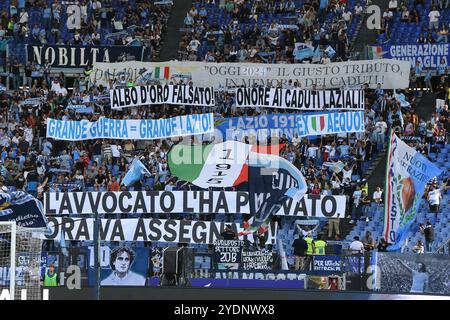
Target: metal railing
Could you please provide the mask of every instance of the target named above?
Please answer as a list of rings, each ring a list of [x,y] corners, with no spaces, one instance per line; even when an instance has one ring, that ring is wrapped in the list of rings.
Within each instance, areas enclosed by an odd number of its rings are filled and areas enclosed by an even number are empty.
[[[434,253],[445,254],[445,247],[447,247],[447,254],[449,254],[450,252],[450,237],[449,237],[434,251]]]

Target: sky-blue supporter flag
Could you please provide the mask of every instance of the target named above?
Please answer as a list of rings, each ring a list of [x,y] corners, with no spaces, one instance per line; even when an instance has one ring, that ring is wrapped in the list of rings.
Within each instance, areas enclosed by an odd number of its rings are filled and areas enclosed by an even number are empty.
[[[384,228],[383,237],[392,245],[388,247],[388,251],[395,251],[400,249],[404,244],[412,225],[415,220],[421,202],[425,187],[432,178],[442,175],[442,171],[419,152],[410,147],[392,132],[390,138],[387,165],[387,171],[385,191],[385,205]]]
[[[138,181],[146,174],[150,175],[149,171],[141,161],[137,158],[135,158],[132,162],[130,166],[128,171],[122,181],[122,185],[128,186],[132,185]]]

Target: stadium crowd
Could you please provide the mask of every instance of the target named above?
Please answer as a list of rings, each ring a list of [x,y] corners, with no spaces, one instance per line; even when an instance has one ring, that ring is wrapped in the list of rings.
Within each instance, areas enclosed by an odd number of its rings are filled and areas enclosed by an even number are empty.
[[[196,187],[172,177],[167,164],[167,152],[180,138],[153,141],[92,140],[80,142],[58,141],[46,138],[46,119],[80,120],[85,119],[94,121],[103,116],[116,119],[155,119],[204,112],[209,109],[187,105],[126,108],[120,111],[112,110],[109,104],[109,90],[130,83],[110,82],[108,86],[98,86],[88,80],[75,82],[73,90],[68,88],[64,74],[55,75],[49,72],[48,67],[33,63],[24,68],[15,58],[5,62],[13,77],[13,91],[0,91],[0,186],[3,191],[25,190],[42,200],[44,192],[73,191],[170,190],[196,190]],[[412,67],[411,89],[397,90],[370,89],[365,85],[365,133],[341,134],[310,139],[282,135],[278,140],[287,145],[280,154],[297,166],[306,178],[309,194],[347,195],[347,216],[352,224],[361,219],[370,219],[370,207],[381,202],[383,190],[379,188],[372,196],[368,194],[367,169],[378,154],[386,149],[389,130],[393,129],[411,145],[426,156],[440,151],[436,146],[449,144],[450,120],[448,108],[450,94],[449,67],[438,68],[432,88],[436,95],[436,106],[430,106],[430,118],[421,118],[415,111],[420,95],[415,89],[428,80],[416,76],[423,73],[423,67]],[[314,47],[334,47],[335,55],[321,50],[320,63],[349,59],[349,39],[347,31],[364,10],[359,3],[348,10],[345,1],[329,1],[327,7],[321,7],[319,1],[306,1],[302,7],[296,7],[293,1],[239,1],[225,1],[225,7],[218,9],[225,17],[222,24],[208,24],[210,1],[197,1],[184,20],[185,32],[180,43],[179,60],[215,62],[237,62],[290,63],[303,61],[296,58],[295,43],[311,42]],[[122,18],[113,9],[116,1],[80,1],[79,5],[83,18],[79,27],[69,31],[64,37],[56,31],[64,5],[55,0],[51,7],[44,1],[19,1],[1,15],[0,37],[12,37],[17,40],[38,43],[124,45],[142,37],[144,45],[158,48],[170,8],[155,5],[153,1],[136,1],[137,7],[128,6]],[[226,91],[217,92],[215,115],[219,117],[252,116],[275,111],[270,109],[238,109],[233,95]],[[131,161],[137,155],[152,173],[128,188],[121,183]],[[38,8],[44,12],[42,23],[28,30],[27,8]],[[434,211],[440,209],[432,190],[441,188],[432,182],[425,195]],[[380,248],[369,234],[363,243],[364,248]],[[276,141],[275,136],[269,141],[259,141],[253,136],[245,136],[242,141],[266,144]],[[196,142],[207,143],[214,141],[212,134],[201,138],[195,137]],[[269,23],[263,12],[278,15],[279,20]],[[87,108],[78,111],[69,107],[83,102]],[[106,37],[107,32],[117,32],[118,36]],[[297,83],[287,83],[285,88],[297,87]],[[187,84],[181,81],[171,80],[172,84]],[[214,216],[200,216],[201,219],[210,219]],[[86,68],[85,75],[89,75],[90,67]],[[132,26],[145,25],[142,29]],[[448,180],[440,184],[448,186]],[[21,83],[23,75],[27,81]]]

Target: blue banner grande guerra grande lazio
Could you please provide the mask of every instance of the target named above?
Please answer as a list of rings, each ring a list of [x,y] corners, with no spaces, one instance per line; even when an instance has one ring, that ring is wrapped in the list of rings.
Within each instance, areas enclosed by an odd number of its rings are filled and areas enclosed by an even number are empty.
[[[354,111],[352,112],[337,112],[303,113],[273,114],[257,116],[255,117],[249,116],[218,119],[216,122],[216,128],[228,139],[236,139],[240,140],[243,136],[252,135],[261,139],[268,136],[276,136],[281,137],[284,133],[288,139],[292,139],[296,134],[300,137],[305,136],[332,134],[347,132],[360,132],[364,131],[364,111]]]
[[[386,192],[385,207],[384,228],[383,237],[392,245],[388,247],[389,252],[399,250],[406,240],[411,225],[415,219],[422,197],[427,182],[434,177],[439,176],[442,172],[438,167],[414,149],[410,147],[393,133],[391,133],[390,142],[388,154],[386,184],[385,188]]]
[[[448,65],[450,61],[450,43],[435,43],[433,44],[416,44],[394,45],[372,46],[368,46],[368,52],[369,56],[375,59],[390,58],[400,60],[410,61],[413,67],[417,61],[421,62],[424,68],[436,68],[440,63],[440,61],[443,57]]]
[[[106,139],[147,140],[210,133],[214,131],[214,118],[212,113],[206,114],[195,114],[175,117],[171,118],[155,119],[127,120],[121,120],[102,118],[94,122],[85,120],[77,121],[70,121],[51,119],[47,118],[47,138],[52,138],[57,140],[76,141],[95,139]]]

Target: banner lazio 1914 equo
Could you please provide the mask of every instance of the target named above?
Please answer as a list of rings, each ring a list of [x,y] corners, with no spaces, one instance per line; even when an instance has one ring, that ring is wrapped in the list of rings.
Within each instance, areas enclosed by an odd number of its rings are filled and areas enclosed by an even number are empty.
[[[68,214],[119,213],[123,214],[138,213],[198,213],[211,214],[215,213],[236,214],[246,214],[250,213],[249,203],[250,199],[248,192],[240,191],[235,192],[231,191],[123,191],[121,192],[53,192],[44,194],[44,211],[49,216]],[[305,195],[298,202],[288,199],[284,202],[277,215],[338,218],[345,218],[346,196]]]
[[[364,109],[364,90],[304,90],[297,88],[292,89],[272,88],[236,88],[236,107],[258,107],[285,108],[299,110],[310,111],[330,109],[350,110],[359,109]]]
[[[296,134],[300,137],[315,135],[319,135],[334,134],[350,132],[362,132],[365,130],[364,121],[364,111],[349,111],[347,112],[327,112],[305,113],[277,114],[262,115],[253,117],[249,116],[216,119],[216,128],[229,140],[241,140],[244,136],[248,136],[252,135],[262,140],[266,137],[271,136],[272,138],[276,136],[280,137],[284,134],[291,140]]]
[[[206,114],[194,114],[169,118],[156,119],[124,120],[101,118],[93,123],[87,120],[75,121],[70,121],[47,118],[47,138],[52,138],[56,140],[77,141],[96,139],[114,139],[137,140],[148,140],[190,135],[209,133],[213,132],[214,128],[214,118],[212,113]]]
[[[98,62],[107,63],[120,62],[133,60],[138,61],[144,61],[149,54],[149,49],[142,46],[76,46],[54,45],[35,45],[29,44],[27,47],[27,56],[30,63],[34,61],[38,64],[42,65],[46,64],[46,60],[53,68],[83,68],[89,65],[92,65]]]
[[[150,218],[148,219],[101,219],[101,224],[99,232],[101,241],[152,241],[176,243],[205,244],[213,244],[215,240],[222,239],[221,233],[225,230],[225,225],[230,225],[232,230],[237,234],[245,230],[239,223],[229,222],[214,222],[204,221],[161,219]],[[94,239],[94,218],[72,218],[48,217],[48,222],[49,232],[40,237],[45,240],[57,240],[61,239],[61,233],[64,233],[65,240],[89,241]],[[277,227],[275,223],[271,223],[268,229],[264,234],[265,244],[275,244]],[[247,240],[254,244],[253,234],[239,236],[239,240]]]
[[[197,87],[182,85],[150,85],[146,86],[138,86],[134,87],[118,88],[110,91],[111,109],[120,109],[126,107],[161,104],[187,105],[194,106],[215,106],[215,100],[214,89],[211,87]]]
[[[171,84],[171,82],[181,80],[185,83],[192,80],[194,86],[205,87],[213,86],[215,89],[237,87],[241,86],[250,87],[256,86],[273,87],[279,87],[287,84],[289,80],[297,82],[302,89],[322,89],[353,88],[368,84],[370,88],[376,88],[379,82],[383,89],[394,89],[407,88],[409,84],[410,66],[409,62],[388,59],[366,60],[331,63],[323,65],[313,64],[273,64],[251,63],[210,63],[185,61],[181,62],[151,62],[94,63],[91,80],[99,85],[107,85],[109,80],[116,80],[122,77],[130,80],[139,85],[152,80],[157,80],[161,83]]]

